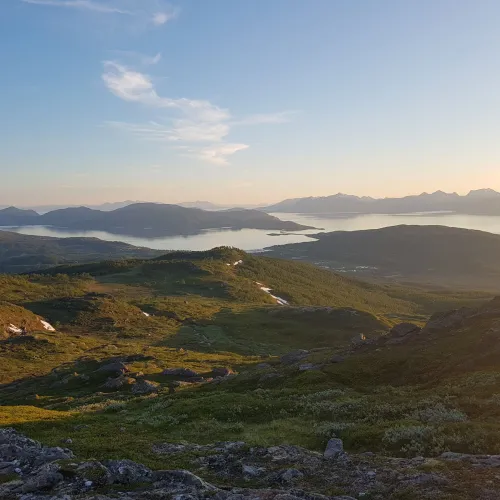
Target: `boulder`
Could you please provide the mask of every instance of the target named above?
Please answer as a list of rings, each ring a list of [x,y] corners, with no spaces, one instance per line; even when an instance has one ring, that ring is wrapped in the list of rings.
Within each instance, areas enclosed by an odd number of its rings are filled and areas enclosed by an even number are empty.
[[[304,359],[309,355],[309,351],[305,350],[297,350],[292,352],[288,353],[280,358],[282,364],[287,365],[291,365],[299,362]]]
[[[84,462],[78,465],[75,472],[87,481],[91,481],[94,486],[103,487],[107,485],[112,484],[113,478],[110,470],[98,461],[91,461],[87,462]]]
[[[129,460],[108,460],[101,463],[105,466],[109,473],[109,481],[113,484],[123,484],[127,485],[129,484],[151,482],[152,480],[152,470],[143,465]]]
[[[129,371],[128,367],[123,362],[119,361],[115,361],[113,362],[104,364],[96,371],[100,373],[115,374],[123,374]]]
[[[130,386],[136,383],[136,379],[124,376],[125,375],[121,375],[116,378],[109,378],[103,386],[103,388],[111,390],[119,390],[126,387]]]
[[[279,474],[279,481],[286,484],[294,482],[302,478],[303,478],[304,474],[298,470],[294,468],[291,468],[284,471]]]
[[[133,385],[132,390],[132,394],[140,395],[154,393],[158,392],[160,385],[154,382],[142,379],[137,382],[137,383]]]
[[[341,439],[333,438],[328,441],[327,446],[324,453],[324,457],[328,459],[335,459],[344,454],[343,447],[343,443]]]
[[[300,364],[298,368],[300,372],[301,371],[306,371],[319,370],[320,368],[319,366],[315,365],[312,363],[306,363],[304,364]]]
[[[19,492],[26,493],[37,492],[41,490],[51,489],[52,488],[64,479],[60,471],[60,466],[55,463],[48,463],[37,469],[36,473],[28,477],[21,487]]]
[[[167,376],[175,376],[185,378],[201,378],[200,374],[190,369],[184,368],[175,368],[173,369],[167,369],[162,372],[162,375]]]

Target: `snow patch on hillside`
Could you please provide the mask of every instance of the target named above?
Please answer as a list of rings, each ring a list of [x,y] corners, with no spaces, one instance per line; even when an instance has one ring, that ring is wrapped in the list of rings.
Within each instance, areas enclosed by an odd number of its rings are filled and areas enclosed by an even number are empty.
[[[259,282],[255,282],[260,288],[263,291],[268,294],[274,299],[275,299],[278,305],[282,305],[284,306],[289,305],[288,301],[278,296],[276,296],[271,293],[272,289]]]
[[[56,330],[51,324],[46,321],[42,320],[40,320],[45,330],[52,332],[55,332]]]

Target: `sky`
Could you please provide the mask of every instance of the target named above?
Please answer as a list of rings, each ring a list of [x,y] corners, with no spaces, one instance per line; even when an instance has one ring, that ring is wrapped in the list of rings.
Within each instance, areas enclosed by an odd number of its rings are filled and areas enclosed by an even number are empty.
[[[171,0],[0,0],[0,205],[72,204],[127,200],[171,202],[206,200],[225,204],[268,203],[291,197],[320,196],[338,193],[378,196],[401,196],[439,190],[463,192],[486,187],[500,190],[500,2],[494,0]]]

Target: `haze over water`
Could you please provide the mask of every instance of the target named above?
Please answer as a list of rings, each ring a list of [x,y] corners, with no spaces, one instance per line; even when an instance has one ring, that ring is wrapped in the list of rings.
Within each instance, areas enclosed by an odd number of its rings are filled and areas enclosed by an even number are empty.
[[[71,231],[66,229],[46,226],[5,227],[0,228],[22,234],[57,237],[93,237],[108,241],[120,241],[134,245],[141,246],[162,250],[205,250],[218,246],[224,245],[237,247],[248,251],[261,249],[274,245],[312,241],[307,235],[325,231],[327,232],[339,230],[346,231],[373,229],[403,224],[414,225],[440,225],[485,231],[500,234],[500,216],[483,216],[443,213],[424,213],[396,215],[377,214],[359,215],[340,215],[273,213],[278,218],[316,227],[321,229],[274,236],[278,231],[247,229],[233,231],[229,230],[211,230],[197,235],[183,236],[171,236],[159,238],[148,238],[114,234],[103,231]]]

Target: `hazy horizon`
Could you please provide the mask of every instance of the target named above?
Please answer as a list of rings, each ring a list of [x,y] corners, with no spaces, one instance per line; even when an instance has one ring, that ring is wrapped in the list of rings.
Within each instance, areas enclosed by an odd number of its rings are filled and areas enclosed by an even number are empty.
[[[202,199],[225,205],[266,204],[289,198],[330,195],[338,192],[375,197],[396,197],[440,190],[463,193],[486,186],[500,191],[500,149],[497,145],[500,122],[498,51],[500,44],[500,2],[484,0],[480,7],[467,0],[383,1],[359,4],[343,0],[256,0],[252,2],[176,0],[12,0],[1,3],[0,39],[7,48],[2,55],[3,78],[0,84],[0,163],[2,171],[0,202],[4,205],[57,205],[94,204],[131,199],[176,203]]]
[[[5,203],[0,198],[0,207],[14,206],[20,208],[55,207],[96,206],[111,205],[123,203],[147,203],[174,204],[209,203],[217,206],[230,208],[233,207],[265,207],[285,200],[285,198],[272,200],[259,204],[242,202],[233,204],[220,201],[207,199],[189,200],[182,199],[178,200],[136,200],[126,199],[104,200],[96,202],[84,202],[58,203],[42,203],[38,204],[34,203],[24,203],[11,204]],[[380,196],[364,195],[353,193],[346,193],[338,192],[325,195],[307,195],[290,198],[324,197],[339,195],[343,195],[363,197],[370,197],[374,199],[395,198],[403,198],[409,196],[417,196],[439,192],[443,192],[447,194],[457,194],[460,196],[465,196],[476,189],[459,192],[441,189],[434,191],[411,192],[400,196],[390,196],[386,197]],[[497,190],[487,187],[482,187],[477,190]]]

